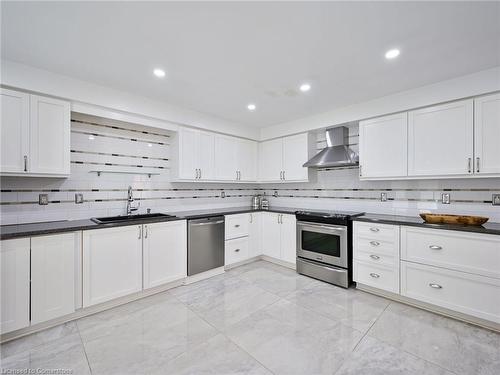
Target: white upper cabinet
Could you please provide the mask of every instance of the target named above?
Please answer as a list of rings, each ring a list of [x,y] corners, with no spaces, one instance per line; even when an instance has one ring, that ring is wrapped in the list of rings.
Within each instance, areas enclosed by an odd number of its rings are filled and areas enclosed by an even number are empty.
[[[475,123],[474,128],[475,132],[474,136],[475,148],[474,173],[478,175],[500,174],[500,94],[495,94],[476,98],[475,101]]]
[[[65,101],[36,95],[31,95],[11,90],[1,89],[2,103],[1,128],[2,163],[0,172],[4,175],[46,176],[51,177],[68,176],[70,172],[70,103]]]
[[[256,181],[257,177],[257,142],[228,136],[216,135],[215,138],[215,180],[220,181]]]
[[[259,181],[266,182],[278,182],[282,180],[283,160],[283,140],[281,138],[259,143]]]
[[[75,311],[75,256],[77,252],[75,250],[75,233],[64,233],[55,235],[36,237],[31,238],[31,324],[35,324],[69,314]]]
[[[30,284],[30,238],[24,238],[1,241],[0,252],[0,265],[1,269],[0,276],[0,287],[1,291],[0,296],[0,333],[6,333],[29,326],[29,306]]]
[[[1,173],[26,173],[29,151],[29,94],[27,94],[11,90],[1,89],[1,116],[0,137],[1,159]]]
[[[214,134],[186,128],[181,128],[178,133],[175,146],[177,147],[176,164],[178,179],[185,180],[210,180],[214,179],[215,173],[214,162],[215,164],[215,139]]]
[[[187,227],[185,219],[171,222],[147,224],[143,226],[143,285],[144,289],[153,287],[184,278],[187,276]]]
[[[259,182],[297,182],[308,181],[308,169],[301,166],[308,160],[309,154],[309,139],[307,133],[276,139],[259,143]]]
[[[465,176],[473,173],[473,100],[471,99],[416,110],[408,112],[408,176]]]
[[[308,160],[309,153],[308,148],[308,134],[305,133],[300,134],[283,138],[283,181],[308,181],[308,168],[302,166]]]
[[[407,112],[359,122],[359,126],[360,178],[401,177],[407,176]]]

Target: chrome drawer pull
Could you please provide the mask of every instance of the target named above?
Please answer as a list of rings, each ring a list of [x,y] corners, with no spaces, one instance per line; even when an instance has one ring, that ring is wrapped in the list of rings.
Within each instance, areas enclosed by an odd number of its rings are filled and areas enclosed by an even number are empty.
[[[435,245],[430,245],[429,248],[433,250],[441,250],[442,248],[441,246]]]
[[[378,274],[374,273],[370,273],[370,276],[374,278],[378,278],[381,276]]]
[[[437,289],[442,289],[442,286],[438,284],[432,283],[431,283],[428,285],[432,288]]]
[[[370,231],[375,232],[379,232],[379,228],[372,227],[371,229],[370,227]]]
[[[237,224],[236,223],[235,228],[239,228],[240,226],[241,225]]]
[[[373,246],[378,246],[381,244],[379,242],[375,241],[370,241],[370,244]]]
[[[235,249],[235,252],[239,252],[240,251],[239,247],[238,249]]]
[[[373,255],[370,255],[370,259],[371,258],[375,260],[379,260],[381,258],[379,256],[375,255],[371,254]]]

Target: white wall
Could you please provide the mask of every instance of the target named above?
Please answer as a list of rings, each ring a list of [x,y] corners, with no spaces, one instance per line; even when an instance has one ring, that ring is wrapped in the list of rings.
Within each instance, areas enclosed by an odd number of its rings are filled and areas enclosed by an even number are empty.
[[[263,140],[336,125],[353,121],[357,121],[365,119],[440,103],[488,93],[500,90],[500,66],[472,74],[398,93],[345,107],[333,109],[323,113],[261,129],[260,139]]]
[[[242,126],[214,116],[174,106],[164,102],[151,99],[72,78],[29,66],[6,60],[1,60],[1,84],[25,90],[32,91],[65,99],[81,105],[88,104],[136,115],[144,116],[148,118],[164,121],[180,125],[185,125],[252,139],[258,139],[259,131],[255,128]]]

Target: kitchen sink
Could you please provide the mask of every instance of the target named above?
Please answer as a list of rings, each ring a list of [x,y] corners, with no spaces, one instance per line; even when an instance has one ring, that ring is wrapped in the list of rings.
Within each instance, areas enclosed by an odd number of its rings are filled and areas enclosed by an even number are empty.
[[[102,217],[96,218],[91,218],[92,221],[99,224],[112,223],[116,223],[132,221],[152,219],[159,218],[172,218],[176,216],[166,214],[158,213],[152,213],[150,214],[127,215],[119,216]]]

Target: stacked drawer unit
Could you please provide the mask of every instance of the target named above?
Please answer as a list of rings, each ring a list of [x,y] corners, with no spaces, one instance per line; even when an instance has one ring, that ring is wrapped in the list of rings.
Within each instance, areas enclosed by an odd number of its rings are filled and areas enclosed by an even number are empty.
[[[353,277],[354,281],[369,286],[395,293],[399,293],[399,237],[400,233],[399,226],[383,224],[362,222],[353,222]]]
[[[227,266],[241,262],[249,258],[249,214],[243,214],[227,215],[225,218],[225,265]]]
[[[500,323],[500,236],[494,235],[401,226],[401,295],[491,321]]]

